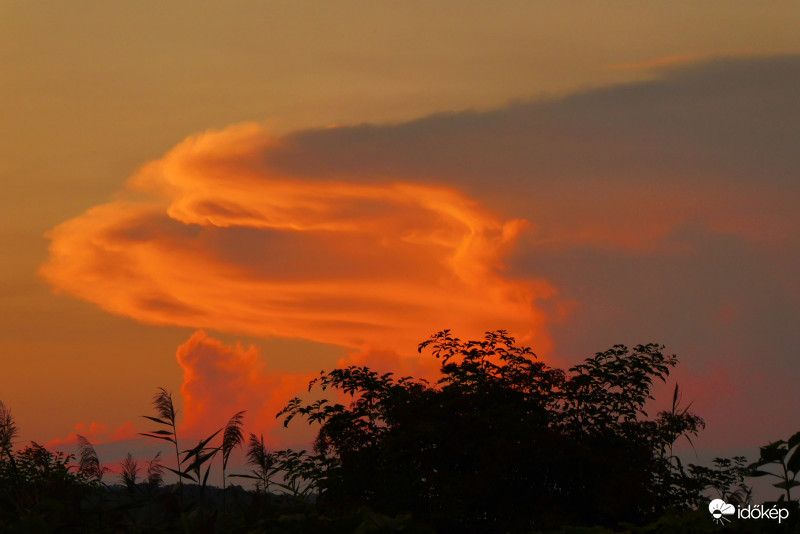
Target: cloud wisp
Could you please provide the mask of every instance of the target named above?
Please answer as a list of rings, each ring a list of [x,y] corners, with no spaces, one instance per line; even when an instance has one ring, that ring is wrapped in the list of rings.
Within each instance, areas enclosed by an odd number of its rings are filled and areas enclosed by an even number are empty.
[[[94,208],[51,231],[50,259],[40,272],[53,287],[142,322],[208,328],[226,332],[308,339],[350,347],[380,345],[410,349],[434,329],[448,327],[477,333],[487,327],[508,328],[546,344],[542,317],[533,303],[554,293],[546,283],[530,279],[512,279],[502,274],[502,262],[524,227],[524,220],[501,220],[455,189],[405,180],[372,185],[352,182],[342,178],[324,180],[276,174],[264,165],[264,151],[276,143],[258,126],[246,125],[190,137],[158,161],[147,165],[130,181],[130,190],[146,197],[139,201],[118,201]]]

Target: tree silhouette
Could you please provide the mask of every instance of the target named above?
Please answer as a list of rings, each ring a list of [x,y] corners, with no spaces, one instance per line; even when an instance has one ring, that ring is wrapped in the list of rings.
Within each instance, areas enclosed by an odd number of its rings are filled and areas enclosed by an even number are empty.
[[[621,521],[643,522],[671,506],[687,506],[699,500],[702,488],[682,493],[675,490],[681,479],[675,478],[666,485],[653,483],[676,469],[665,453],[679,436],[697,433],[703,421],[686,410],[664,412],[650,421],[644,409],[655,379],[664,381],[678,359],[663,352],[663,345],[640,345],[631,350],[620,344],[566,371],[541,363],[527,347],[521,347],[504,331],[488,332],[483,340],[462,341],[443,330],[418,346],[441,360],[442,378],[434,385],[424,380],[377,373],[365,367],[353,366],[322,373],[308,387],[331,388],[351,398],[349,405],[322,400],[307,404],[295,397],[279,415],[285,415],[284,425],[299,415],[320,426],[311,457],[321,468],[316,476],[320,505],[334,508],[368,506],[388,515],[406,512],[442,531],[478,532],[539,528],[571,523],[615,525]]]

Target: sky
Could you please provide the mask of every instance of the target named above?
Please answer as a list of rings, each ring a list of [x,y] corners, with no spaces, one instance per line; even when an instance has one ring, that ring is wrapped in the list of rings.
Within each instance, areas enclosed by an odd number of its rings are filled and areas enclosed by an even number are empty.
[[[246,408],[245,431],[265,434],[276,447],[303,443],[308,430],[282,431],[274,414],[321,370],[354,363],[419,375],[434,372],[436,365],[416,353],[417,344],[445,327],[464,339],[504,328],[553,366],[568,367],[615,344],[663,343],[682,362],[659,393],[665,400],[676,382],[708,426],[695,444],[706,451],[750,449],[796,433],[800,400],[794,392],[800,373],[800,179],[800,48],[798,3],[653,1],[365,2],[39,2],[0,0],[0,171],[3,262],[0,283],[0,398],[16,416],[22,439],[67,447],[78,432],[115,454],[155,447],[135,433],[150,430],[143,418],[158,387],[173,391],[186,437],[212,432],[238,411]]]

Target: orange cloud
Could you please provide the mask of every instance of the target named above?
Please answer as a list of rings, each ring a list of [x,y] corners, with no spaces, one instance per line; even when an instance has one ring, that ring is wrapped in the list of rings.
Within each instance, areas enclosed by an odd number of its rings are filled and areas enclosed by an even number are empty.
[[[138,200],[117,201],[93,208],[51,231],[50,258],[39,272],[56,289],[94,303],[107,310],[148,323],[207,328],[250,335],[300,338],[358,348],[370,346],[411,350],[434,330],[449,327],[468,337],[495,328],[507,328],[541,351],[548,348],[543,315],[534,305],[537,299],[553,297],[555,291],[543,281],[514,279],[503,276],[503,260],[526,224],[519,220],[501,221],[455,189],[408,182],[366,184],[342,179],[324,180],[277,174],[266,167],[264,151],[277,142],[256,126],[247,125],[190,137],[159,160],[147,165],[131,180],[128,193],[140,196]]]
[[[95,444],[101,443],[107,439],[106,425],[93,421],[90,425],[85,422],[80,422],[74,428],[75,432],[64,438],[57,438],[45,444],[45,448],[55,448],[67,446],[72,446],[76,444],[78,439],[78,435],[84,436],[90,443]]]
[[[230,417],[241,410],[247,410],[245,417],[245,428],[257,433],[266,432],[281,424],[275,416],[286,404],[288,400],[305,388],[312,375],[303,373],[293,374],[270,371],[260,359],[259,350],[252,345],[246,349],[238,343],[230,347],[198,330],[177,351],[177,360],[183,370],[183,383],[181,387],[181,394],[184,400],[184,412],[178,435],[196,438],[209,435],[226,424]]]
[[[89,424],[82,422],[76,424],[74,428],[75,432],[63,438],[56,438],[45,444],[46,448],[73,447],[77,445],[78,435],[84,436],[88,441],[94,445],[99,445],[108,443],[125,441],[139,437],[134,423],[129,421],[112,431],[111,433],[105,424],[98,422],[92,422]]]

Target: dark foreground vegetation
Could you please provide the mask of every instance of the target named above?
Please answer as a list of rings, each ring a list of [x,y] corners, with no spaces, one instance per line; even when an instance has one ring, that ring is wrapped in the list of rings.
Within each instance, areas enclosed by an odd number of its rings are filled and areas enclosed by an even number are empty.
[[[244,411],[235,414],[222,429],[188,449],[180,447],[172,396],[162,388],[154,398],[155,416],[146,416],[156,428],[144,435],[169,443],[171,462],[158,456],[147,463],[127,456],[117,484],[109,484],[91,443],[80,437],[78,456],[52,452],[35,443],[15,451],[16,426],[9,410],[0,403],[0,532],[268,532],[285,533],[392,532],[484,533],[523,532],[718,532],[722,529],[708,510],[713,497],[740,507],[752,505],[747,477],[772,476],[780,493],[775,505],[790,511],[783,521],[720,518],[727,532],[800,532],[795,489],[800,465],[800,434],[762,447],[760,460],[749,466],[743,457],[716,458],[712,466],[684,465],[672,451],[678,440],[694,438],[705,426],[701,418],[682,406],[678,386],[674,387],[671,408],[650,418],[644,409],[655,380],[664,381],[678,360],[658,345],[615,346],[566,371],[548,366],[502,331],[488,333],[482,341],[461,341],[444,330],[419,346],[441,360],[441,378],[435,383],[412,377],[397,377],[354,366],[323,373],[308,386],[331,393],[332,399],[309,402],[293,398],[280,414],[286,424],[299,418],[320,426],[312,451],[270,450],[261,436],[243,434]],[[233,448],[246,446],[250,473],[228,473],[228,462]],[[212,468],[222,470],[222,489],[206,484]],[[230,484],[232,478],[251,480],[251,491]],[[167,470],[177,476],[177,484],[165,485],[162,477]]]

